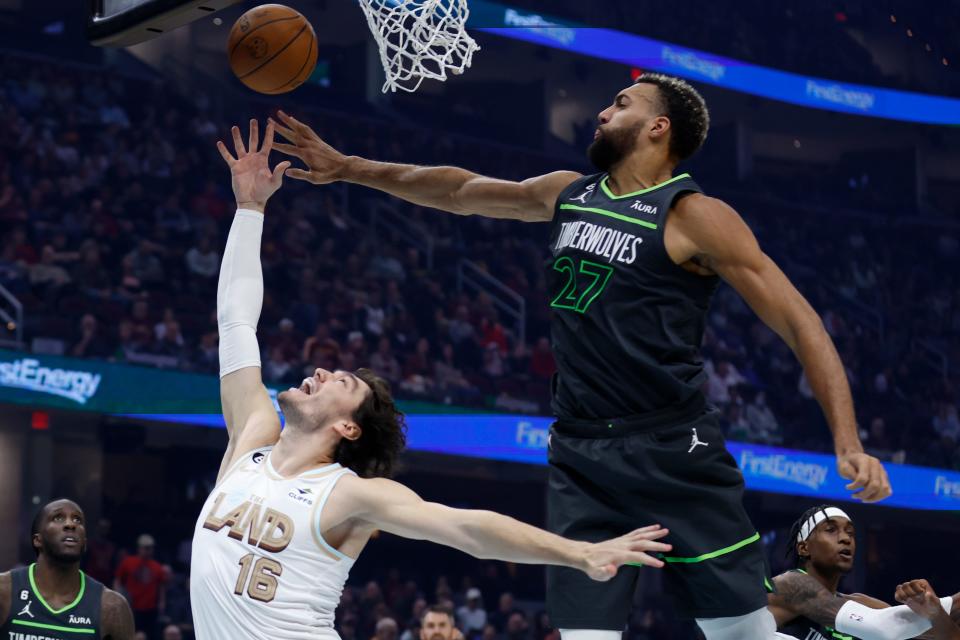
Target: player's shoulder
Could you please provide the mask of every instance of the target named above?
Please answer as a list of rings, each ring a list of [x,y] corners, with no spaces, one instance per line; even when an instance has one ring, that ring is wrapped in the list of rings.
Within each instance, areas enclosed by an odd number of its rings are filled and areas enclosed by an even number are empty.
[[[126,598],[114,590],[104,587],[101,602],[101,625],[103,637],[113,640],[118,640],[133,637],[135,627],[132,610]]]
[[[778,597],[788,602],[795,601],[803,601],[829,592],[820,582],[805,572],[796,570],[790,570],[776,576],[772,579],[776,590],[775,592]]]
[[[130,609],[130,605],[124,596],[118,592],[105,586],[104,585],[101,600],[101,608],[102,614],[112,613],[126,609]]]
[[[711,216],[709,217],[736,215],[735,210],[723,200],[697,191],[692,191],[685,194],[674,201],[672,209],[673,216],[698,217]]]
[[[342,502],[347,502],[355,507],[359,511],[364,511],[366,507],[379,507],[399,496],[398,492],[405,494],[410,490],[403,485],[388,478],[378,477],[366,478],[353,473],[346,473],[339,479],[335,488],[337,499]]]

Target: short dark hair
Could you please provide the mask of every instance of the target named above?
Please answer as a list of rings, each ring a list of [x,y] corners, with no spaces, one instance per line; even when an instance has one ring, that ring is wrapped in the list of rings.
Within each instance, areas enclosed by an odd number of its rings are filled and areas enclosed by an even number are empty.
[[[699,150],[706,139],[710,122],[709,113],[703,97],[693,86],[681,79],[663,74],[646,72],[637,77],[636,83],[652,84],[658,87],[661,100],[662,113],[671,120],[671,132],[669,150],[670,154],[680,160],[686,160]]]
[[[802,558],[797,550],[798,537],[803,526],[806,522],[818,512],[823,512],[824,517],[827,517],[826,510],[832,505],[823,504],[811,508],[805,511],[792,526],[789,535],[786,553],[787,557],[793,557],[796,565],[801,568],[806,564],[808,558]]]
[[[371,388],[369,392],[352,417],[361,428],[361,436],[355,440],[342,439],[335,452],[335,460],[344,466],[350,468],[362,477],[391,477],[397,458],[406,445],[406,427],[404,414],[396,406],[391,394],[389,383],[369,369],[360,368],[354,374]]]
[[[452,608],[443,604],[434,604],[427,607],[423,612],[420,619],[421,625],[427,614],[432,613],[447,615],[451,620],[452,625],[455,620],[454,612]]]
[[[71,502],[83,511],[76,502],[68,498],[61,497],[49,501],[42,506],[36,513],[32,521],[30,539],[30,544],[37,558],[40,554],[40,549],[33,545],[33,537],[39,533],[43,525],[43,519],[49,506],[55,502],[66,501]]]

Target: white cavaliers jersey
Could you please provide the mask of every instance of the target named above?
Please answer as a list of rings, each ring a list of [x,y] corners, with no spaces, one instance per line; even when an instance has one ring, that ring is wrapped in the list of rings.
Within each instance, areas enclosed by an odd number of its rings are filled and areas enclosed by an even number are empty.
[[[319,516],[338,479],[353,472],[334,463],[285,480],[278,475],[270,461],[271,447],[251,451],[234,465],[206,501],[195,528],[192,553],[191,588],[192,608],[197,640],[241,639],[286,640],[338,639],[333,627],[335,610],[354,560],[328,545],[321,536]]]

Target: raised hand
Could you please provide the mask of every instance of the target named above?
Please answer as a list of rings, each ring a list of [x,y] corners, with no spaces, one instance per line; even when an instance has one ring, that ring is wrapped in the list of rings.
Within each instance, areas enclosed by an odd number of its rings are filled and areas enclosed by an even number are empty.
[[[231,130],[235,149],[236,157],[230,154],[225,144],[221,141],[217,141],[217,148],[230,169],[232,178],[232,186],[238,208],[248,208],[263,212],[267,201],[281,186],[284,173],[291,163],[287,161],[277,164],[271,172],[267,158],[273,146],[274,128],[273,124],[267,125],[262,146],[260,146],[257,120],[251,118],[249,132],[248,147],[245,147],[238,126],[233,126]]]
[[[865,453],[860,452],[838,456],[837,461],[838,473],[844,478],[852,481],[845,489],[852,491],[856,490],[852,497],[867,503],[878,502],[890,496],[892,491],[886,471],[878,459]]]
[[[670,531],[657,525],[651,525],[614,539],[592,545],[587,553],[585,572],[593,579],[599,581],[607,581],[615,576],[620,566],[627,564],[635,564],[658,568],[663,567],[665,563],[646,552],[666,552],[672,549],[672,545],[655,541],[667,536]]]
[[[276,131],[291,144],[276,143],[273,148],[282,153],[299,158],[304,162],[308,170],[293,168],[286,171],[286,175],[292,178],[306,181],[316,184],[326,184],[342,179],[348,158],[339,152],[324,141],[308,126],[281,111],[277,114],[283,124],[277,123],[271,119],[269,122],[276,127]]]

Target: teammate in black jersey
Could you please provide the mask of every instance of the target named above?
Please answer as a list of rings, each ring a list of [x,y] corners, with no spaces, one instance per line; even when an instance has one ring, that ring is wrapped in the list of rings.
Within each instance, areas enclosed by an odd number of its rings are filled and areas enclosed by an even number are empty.
[[[600,172],[590,177],[564,170],[518,182],[487,178],[456,167],[423,167],[376,162],[340,154],[299,121],[280,112],[277,131],[290,142],[273,148],[303,160],[307,169],[287,169],[287,176],[320,184],[343,180],[375,188],[412,202],[458,214],[548,222],[553,224],[549,273],[553,346],[559,372],[554,381],[553,407],[558,419],[550,436],[549,527],[558,534],[597,541],[651,521],[670,527],[674,552],[665,560],[667,585],[681,607],[696,619],[709,640],[773,638],[775,622],[766,608],[766,569],[757,534],[742,506],[743,479],[725,447],[715,411],[707,406],[700,388],[706,377],[698,353],[709,303],[720,277],[732,285],[798,356],[832,430],[839,471],[860,500],[874,502],[890,494],[888,479],[878,460],[864,453],[858,437],[850,391],[841,361],[816,312],[760,248],[748,227],[729,205],[703,194],[688,174],[674,175],[676,165],[696,152],[705,140],[709,118],[703,99],[691,86],[679,79],[648,73],[620,92],[602,113],[589,156]],[[611,582],[595,586],[570,571],[549,569],[547,598],[550,616],[568,640],[616,640],[626,623],[638,569],[623,572]]]
[[[796,560],[797,567],[774,578],[775,591],[769,594],[769,607],[777,622],[778,628],[785,636],[802,640],[873,640],[846,632],[846,624],[865,625],[867,634],[871,628],[880,629],[885,638],[897,640],[917,637],[928,639],[951,638],[946,632],[957,626],[950,620],[960,621],[960,592],[950,598],[936,599],[936,608],[929,605],[933,590],[925,580],[914,580],[899,586],[895,595],[896,601],[907,603],[917,615],[910,615],[904,607],[892,608],[884,601],[859,593],[843,594],[838,591],[840,581],[853,567],[856,550],[855,527],[848,515],[836,506],[822,505],[807,510],[796,522],[789,535],[791,543],[789,551]],[[848,602],[853,602],[854,616],[866,618],[860,622],[840,612]],[[857,604],[865,606],[866,610],[857,608]]]
[[[85,517],[80,507],[71,500],[59,499],[46,504],[35,517],[31,532],[31,543],[37,556],[36,563],[27,567],[0,574],[0,639],[35,638],[39,640],[75,640],[79,638],[107,638],[111,640],[132,640],[134,633],[133,615],[127,601],[120,595],[80,571],[80,561],[86,549]]]

